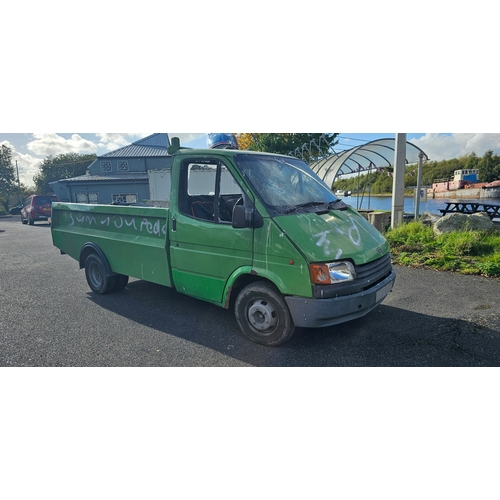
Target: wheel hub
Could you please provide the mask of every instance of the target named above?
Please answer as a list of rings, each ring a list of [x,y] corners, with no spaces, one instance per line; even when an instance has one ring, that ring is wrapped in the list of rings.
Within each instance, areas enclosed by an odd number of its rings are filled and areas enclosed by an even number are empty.
[[[270,302],[262,299],[259,299],[250,306],[248,310],[248,319],[253,328],[261,332],[265,332],[274,329],[278,322],[278,316],[276,311]]]
[[[97,287],[101,286],[103,279],[100,268],[96,264],[92,264],[92,265],[90,269],[90,276],[92,280],[96,287]]]

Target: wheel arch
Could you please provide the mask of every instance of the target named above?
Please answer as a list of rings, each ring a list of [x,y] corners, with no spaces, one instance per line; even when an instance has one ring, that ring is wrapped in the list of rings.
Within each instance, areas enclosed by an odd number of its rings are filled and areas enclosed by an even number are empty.
[[[268,346],[278,346],[289,341],[294,334],[295,327],[291,313],[284,297],[276,286],[270,280],[264,279],[248,284],[237,296],[235,302],[235,318],[243,335],[253,342]]]
[[[229,309],[234,303],[236,298],[241,290],[250,283],[259,282],[265,282],[275,287],[277,291],[281,293],[277,284],[267,277],[258,274],[253,271],[251,267],[245,266],[246,267],[240,268],[233,273],[228,280],[225,290],[225,299],[224,308]]]
[[[93,253],[97,254],[101,259],[105,267],[106,275],[110,276],[114,275],[108,260],[105,255],[101,248],[96,244],[92,242],[86,242],[82,247],[80,251],[79,260],[79,265],[80,269],[84,268],[87,257]]]

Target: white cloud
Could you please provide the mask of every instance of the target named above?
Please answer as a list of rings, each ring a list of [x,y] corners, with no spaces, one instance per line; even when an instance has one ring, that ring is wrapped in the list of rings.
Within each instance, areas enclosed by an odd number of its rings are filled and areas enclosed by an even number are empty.
[[[490,148],[496,154],[500,154],[500,133],[470,133],[462,134],[458,133],[450,134],[445,134],[431,133],[410,141],[424,151],[432,162],[460,157],[473,152],[482,157]]]
[[[5,145],[11,149],[12,157],[12,164],[15,168],[17,160],[17,168],[19,172],[19,176],[20,182],[27,186],[33,186],[33,176],[39,172],[39,167],[40,159],[34,157],[28,154],[24,154],[17,152],[14,146],[8,141],[1,141],[0,145]],[[17,171],[14,172],[17,178]]]
[[[95,134],[99,141],[98,147],[103,148],[109,151],[112,151],[128,145],[136,141],[141,138],[151,135],[151,133],[126,133],[122,134],[116,133],[100,133]],[[193,141],[206,138],[207,133],[168,133],[170,139],[173,137],[179,137],[181,141],[181,144],[187,144]]]
[[[33,176],[39,173],[39,166],[42,158],[47,156],[73,152],[82,154],[87,153],[98,153],[98,150],[102,148],[108,151],[113,151],[129,144],[143,137],[150,135],[152,133],[98,133],[94,134],[97,138],[96,142],[83,138],[78,134],[72,134],[70,138],[65,138],[55,133],[38,133],[33,135],[33,139],[26,144],[26,148],[34,155],[19,153],[9,141],[3,141],[0,144],[4,144],[12,150],[12,158],[14,166],[17,159],[18,163],[20,181],[27,186],[33,186]],[[205,137],[206,133],[182,133],[180,134],[169,134],[170,137],[179,136],[183,144]]]
[[[27,186],[32,186],[34,183],[33,179],[34,175],[39,174],[39,168],[40,160],[27,154],[17,153],[13,155],[13,160],[18,159],[18,164],[20,181]]]
[[[169,133],[170,140],[173,137],[179,137],[181,144],[186,144],[190,142],[191,141],[199,139],[204,137],[208,134],[204,133]]]
[[[152,134],[146,133],[97,133],[96,136],[99,140],[98,148],[103,148],[109,151],[112,151],[128,145],[134,142],[140,138],[145,137]]]
[[[67,139],[55,133],[38,133],[33,134],[34,140],[27,143],[27,149],[33,152],[34,154],[43,156],[63,154],[66,153],[96,153],[97,149],[97,146],[94,142],[84,139],[78,134],[72,134],[70,138]]]
[[[153,133],[97,133],[95,134],[99,141],[98,148],[102,148],[108,151],[113,151],[128,145],[152,134]],[[181,141],[181,144],[187,144],[192,141],[201,139],[206,137],[206,133],[168,133],[170,139],[173,137],[179,137]]]

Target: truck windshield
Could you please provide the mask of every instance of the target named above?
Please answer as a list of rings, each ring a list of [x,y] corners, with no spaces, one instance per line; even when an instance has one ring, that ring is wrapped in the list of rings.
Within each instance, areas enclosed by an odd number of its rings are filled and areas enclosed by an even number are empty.
[[[334,203],[337,199],[330,189],[321,180],[303,161],[293,158],[287,157],[247,154],[237,154],[235,158],[236,163],[244,176],[251,184],[257,195],[269,211],[271,215],[296,213],[306,211],[320,211],[335,208]]]

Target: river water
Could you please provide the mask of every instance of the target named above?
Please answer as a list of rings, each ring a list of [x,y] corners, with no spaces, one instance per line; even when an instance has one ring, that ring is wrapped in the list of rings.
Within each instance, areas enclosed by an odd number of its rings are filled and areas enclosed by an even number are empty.
[[[392,205],[392,196],[369,196],[365,195],[364,197],[352,196],[342,197],[343,201],[352,207],[359,210],[372,210],[391,211]],[[421,201],[420,206],[419,213],[428,212],[440,215],[442,214],[438,211],[445,208],[447,200],[443,199],[434,199],[428,198],[427,201]],[[415,210],[415,202],[414,197],[410,196],[404,198],[404,213],[410,214],[414,214]],[[481,203],[500,204],[500,200],[463,200],[469,202],[473,202],[475,201]],[[451,201],[459,201],[457,200],[448,200]]]

